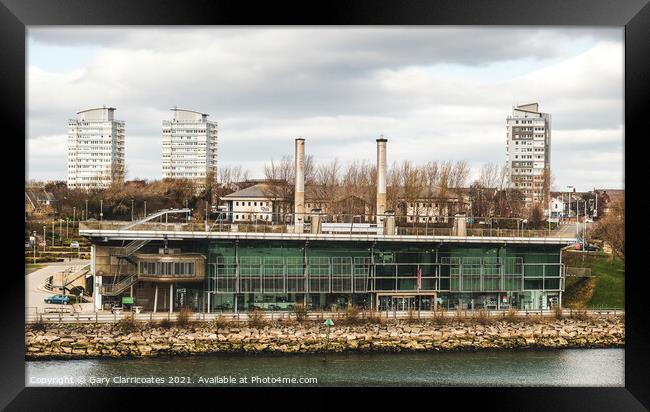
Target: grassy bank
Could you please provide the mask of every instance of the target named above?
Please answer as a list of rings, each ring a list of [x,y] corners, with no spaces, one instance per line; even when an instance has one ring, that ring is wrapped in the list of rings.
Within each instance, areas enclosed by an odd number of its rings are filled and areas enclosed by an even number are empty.
[[[567,266],[591,268],[591,277],[566,277],[566,288],[563,301],[565,307],[585,308],[625,308],[624,291],[625,269],[624,261],[617,258],[612,259],[607,255],[599,253],[565,252],[563,256],[563,261]]]

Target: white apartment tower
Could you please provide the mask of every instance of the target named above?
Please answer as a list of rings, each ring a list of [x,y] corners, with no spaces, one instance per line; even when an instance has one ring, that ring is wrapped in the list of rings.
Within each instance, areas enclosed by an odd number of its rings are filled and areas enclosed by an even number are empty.
[[[205,184],[206,178],[211,173],[216,174],[217,156],[217,122],[207,121],[208,114],[193,111],[174,108],[172,120],[163,120],[162,155],[162,178],[185,178],[195,180],[200,186]]]
[[[77,113],[77,119],[68,119],[68,187],[84,189],[106,188],[116,181],[122,181],[124,177],[124,163],[125,125],[123,121],[115,120],[114,115],[115,108],[109,108],[105,107],[84,110]]]
[[[550,114],[539,112],[538,102],[529,104],[513,106],[512,115],[507,117],[506,123],[507,135],[506,153],[507,157],[507,174],[510,187],[521,190],[525,198],[525,206],[528,208],[539,203],[543,210],[548,207],[545,203],[548,199],[550,183],[545,181],[550,175],[550,152],[551,130],[551,118]]]

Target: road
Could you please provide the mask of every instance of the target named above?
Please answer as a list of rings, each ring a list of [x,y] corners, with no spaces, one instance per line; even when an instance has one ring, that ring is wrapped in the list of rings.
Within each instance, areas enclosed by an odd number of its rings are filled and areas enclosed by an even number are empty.
[[[74,273],[90,263],[90,260],[74,259],[71,261],[47,263],[47,266],[25,275],[25,293],[27,312],[32,313],[38,309],[38,313],[42,313],[45,307],[59,307],[63,305],[45,304],[44,299],[58,293],[58,291],[48,291],[44,286],[48,278],[56,273],[71,269]]]
[[[551,232],[551,236],[557,237],[570,238],[576,238],[576,223],[568,223],[559,226],[559,227]],[[587,223],[587,233],[589,234],[593,229],[593,223]],[[581,231],[585,224],[580,223],[580,227]]]

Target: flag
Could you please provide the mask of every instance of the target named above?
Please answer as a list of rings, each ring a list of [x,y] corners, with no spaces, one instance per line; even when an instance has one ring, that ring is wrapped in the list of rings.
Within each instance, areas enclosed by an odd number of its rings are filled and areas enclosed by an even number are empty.
[[[421,267],[418,264],[417,275],[417,289],[419,290],[421,289],[422,273]]]

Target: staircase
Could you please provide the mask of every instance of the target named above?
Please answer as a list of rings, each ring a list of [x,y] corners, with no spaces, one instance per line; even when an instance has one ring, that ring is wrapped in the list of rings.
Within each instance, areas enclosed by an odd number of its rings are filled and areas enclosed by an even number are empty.
[[[138,240],[134,240],[125,246],[121,247],[111,248],[110,254],[119,258],[127,258],[147,244],[151,240],[145,239],[140,239]]]
[[[151,240],[145,239],[138,239],[132,241],[125,246],[121,247],[110,248],[110,255],[118,258],[119,259],[124,259],[137,266],[137,262],[133,259],[132,255],[146,245]],[[138,273],[128,275],[123,279],[118,282],[111,284],[106,284],[102,285],[102,294],[106,296],[116,296],[120,294],[136,283],[138,279]],[[119,277],[119,269],[117,275]]]
[[[102,294],[106,296],[116,296],[120,294],[137,282],[138,278],[138,274],[132,274],[121,280],[118,283],[102,285]]]

